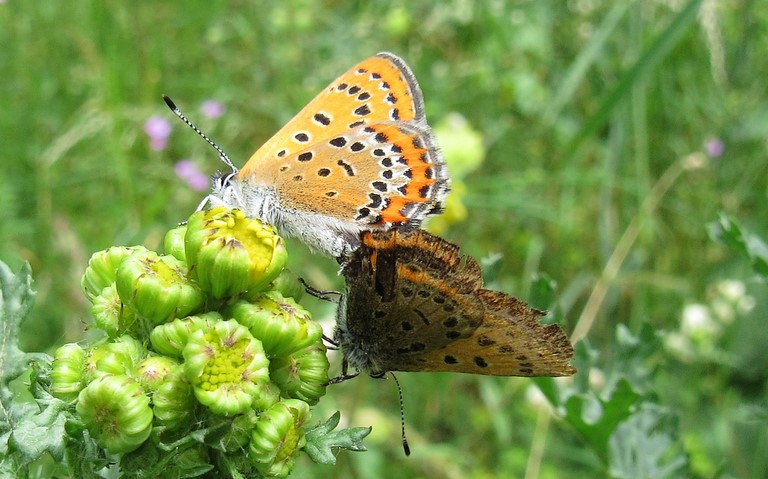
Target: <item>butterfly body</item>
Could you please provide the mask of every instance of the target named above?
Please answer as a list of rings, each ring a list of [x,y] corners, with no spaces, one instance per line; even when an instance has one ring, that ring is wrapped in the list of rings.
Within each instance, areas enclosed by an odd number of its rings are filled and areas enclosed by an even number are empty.
[[[242,169],[214,180],[214,190],[208,200],[211,204],[243,209],[251,216],[258,217],[278,227],[282,234],[300,238],[312,249],[337,257],[345,256],[358,247],[361,232],[368,230],[385,230],[401,226],[416,226],[426,215],[438,212],[449,188],[446,166],[426,121],[422,95],[413,73],[401,59],[390,53],[381,53],[357,64],[333,82],[257,151]]]
[[[462,257],[455,245],[420,230],[395,230],[364,233],[361,246],[344,265],[342,271],[347,281],[347,291],[339,309],[335,339],[344,355],[344,366],[379,376],[388,371],[445,371],[504,376],[561,376],[573,374],[576,370],[568,363],[573,355],[572,346],[559,326],[538,323],[544,313],[515,298],[500,292],[483,289],[480,268],[471,257]]]

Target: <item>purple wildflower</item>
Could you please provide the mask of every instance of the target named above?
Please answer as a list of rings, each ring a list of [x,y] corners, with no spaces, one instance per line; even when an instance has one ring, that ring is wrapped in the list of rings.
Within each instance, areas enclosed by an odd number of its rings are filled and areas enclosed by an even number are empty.
[[[725,147],[723,142],[718,138],[709,138],[705,143],[705,150],[708,156],[715,158],[723,155]]]
[[[200,171],[195,163],[189,160],[182,160],[177,162],[174,168],[176,175],[183,180],[193,189],[197,191],[204,191],[208,189],[209,185],[209,177]]]
[[[203,115],[209,118],[217,118],[222,116],[226,112],[226,108],[221,102],[214,100],[207,100],[202,103],[201,107],[201,111]]]
[[[150,148],[156,151],[160,151],[166,149],[168,138],[171,132],[171,124],[167,119],[157,116],[152,116],[145,121],[144,130],[149,138]]]

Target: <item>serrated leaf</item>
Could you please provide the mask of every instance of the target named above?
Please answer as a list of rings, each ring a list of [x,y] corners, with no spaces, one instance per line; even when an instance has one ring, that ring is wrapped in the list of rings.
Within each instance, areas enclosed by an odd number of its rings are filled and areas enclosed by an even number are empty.
[[[644,323],[637,335],[633,335],[627,326],[622,324],[617,325],[615,334],[617,350],[612,370],[614,374],[627,378],[636,389],[642,391],[646,390],[651,380],[652,373],[648,366],[650,358],[661,350],[662,346],[656,331],[650,324]]]
[[[45,385],[49,383],[50,357],[37,353],[25,353],[18,348],[19,330],[31,308],[35,294],[32,288],[31,270],[27,263],[15,276],[4,263],[0,262],[0,349],[0,399],[2,403],[2,415],[0,419],[0,471],[13,467],[16,477],[23,477],[28,465],[45,453],[49,453],[60,467],[71,456],[70,447],[72,443],[70,433],[67,429],[68,421],[72,418],[67,403],[53,397],[46,391]],[[12,382],[27,371],[31,372],[25,380],[29,394],[24,394],[20,381]],[[77,461],[85,461],[81,450],[77,450]],[[80,474],[76,477],[92,477],[87,474]]]
[[[24,461],[28,463],[37,459],[45,452],[49,452],[56,461],[62,461],[64,454],[64,441],[65,431],[64,427],[68,418],[66,411],[66,403],[58,400],[53,400],[42,410],[32,404],[18,404],[14,406],[12,415],[16,418],[9,441],[12,449],[15,453],[20,454]]]
[[[103,451],[90,437],[82,424],[71,422],[67,424],[67,430],[68,438],[65,445],[65,453],[66,463],[69,468],[69,476],[81,479],[95,479],[103,477],[98,473],[113,462],[105,457]]]
[[[591,392],[579,394],[570,397],[565,403],[565,409],[567,413],[564,419],[571,425],[603,460],[607,461],[608,455],[608,442],[610,437],[621,422],[631,415],[632,406],[642,397],[634,391],[628,380],[622,378],[616,384],[613,390],[607,398],[601,398]]]
[[[35,294],[32,288],[31,268],[27,262],[15,276],[4,262],[0,262],[0,377],[2,381],[3,395],[4,400],[8,391],[7,384],[24,372],[27,366],[24,353],[18,348],[18,339],[20,326],[32,305]]]
[[[649,404],[642,408],[617,427],[609,442],[609,470],[612,477],[620,479],[658,479],[687,477],[685,471],[688,461],[676,436],[676,424],[671,414],[661,407]]]
[[[26,469],[26,467],[19,463],[18,456],[11,454],[0,454],[0,477],[24,477]]]
[[[765,279],[768,279],[768,245],[759,237],[742,227],[738,222],[727,215],[721,213],[718,220],[707,225],[709,234],[711,238],[748,259],[754,271]]]
[[[322,464],[332,465],[336,463],[336,456],[333,449],[345,449],[353,451],[363,451],[368,450],[361,441],[372,431],[371,427],[361,427],[347,428],[337,431],[333,431],[338,425],[340,418],[340,413],[337,411],[325,422],[306,432],[306,444],[303,449],[314,462]]]

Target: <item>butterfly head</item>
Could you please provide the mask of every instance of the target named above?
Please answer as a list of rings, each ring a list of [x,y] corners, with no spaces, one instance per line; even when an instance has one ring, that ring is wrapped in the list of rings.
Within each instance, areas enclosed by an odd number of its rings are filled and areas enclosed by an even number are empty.
[[[222,206],[231,209],[245,209],[240,192],[240,186],[236,178],[236,171],[225,173],[217,171],[211,179],[211,193],[206,196],[197,207],[198,211],[209,208]]]
[[[390,370],[380,361],[381,355],[377,342],[362,338],[349,330],[347,318],[347,298],[342,298],[337,309],[336,327],[334,333],[333,341],[343,353],[342,373],[337,382],[354,377],[364,371],[374,378],[380,378]]]

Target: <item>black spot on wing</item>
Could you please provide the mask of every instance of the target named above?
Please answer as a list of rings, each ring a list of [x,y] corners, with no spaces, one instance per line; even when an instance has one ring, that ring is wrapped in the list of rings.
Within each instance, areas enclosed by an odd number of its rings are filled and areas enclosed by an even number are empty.
[[[330,144],[335,147],[339,148],[344,147],[347,143],[347,142],[346,138],[342,137],[336,137],[329,141]]]
[[[370,105],[365,104],[353,110],[353,113],[358,116],[365,116],[371,114],[371,110],[369,106]]]
[[[339,166],[343,167],[347,175],[351,177],[355,176],[355,172],[352,166],[348,163],[343,160],[338,160],[337,163]]]
[[[328,126],[331,122],[331,118],[326,115],[322,113],[317,113],[313,116],[313,120],[317,123],[324,126]]]

